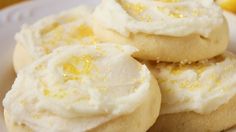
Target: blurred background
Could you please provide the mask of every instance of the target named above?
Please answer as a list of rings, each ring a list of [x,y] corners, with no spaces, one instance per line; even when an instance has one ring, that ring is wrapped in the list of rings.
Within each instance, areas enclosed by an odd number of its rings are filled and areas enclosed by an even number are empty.
[[[236,13],[236,0],[214,0],[216,3],[220,5],[223,9]],[[0,9],[2,9],[15,4],[26,1],[30,1],[28,0],[0,0]]]
[[[236,0],[213,0],[220,5],[223,9],[236,13]],[[17,4],[21,2],[27,1],[29,0],[0,0],[0,10],[9,6]]]
[[[2,9],[8,7],[8,6],[16,4],[27,0],[0,0],[0,9]]]

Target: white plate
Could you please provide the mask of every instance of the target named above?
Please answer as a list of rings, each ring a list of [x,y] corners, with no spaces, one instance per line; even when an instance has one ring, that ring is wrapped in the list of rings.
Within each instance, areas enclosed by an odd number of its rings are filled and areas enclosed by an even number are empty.
[[[70,8],[82,4],[88,4],[93,6],[97,4],[100,0],[42,0],[38,1],[30,1],[10,7],[4,10],[0,11],[0,102],[1,102],[7,90],[9,90],[14,80],[15,76],[12,66],[12,56],[14,45],[15,45],[14,36],[15,33],[20,30],[20,26],[24,23],[31,23],[34,21],[39,19],[44,16],[61,11],[61,10]],[[236,16],[230,13],[225,12],[225,14],[229,22],[230,32],[230,39],[231,37],[229,49],[236,53]],[[5,132],[5,130],[2,105],[0,107],[0,132]]]

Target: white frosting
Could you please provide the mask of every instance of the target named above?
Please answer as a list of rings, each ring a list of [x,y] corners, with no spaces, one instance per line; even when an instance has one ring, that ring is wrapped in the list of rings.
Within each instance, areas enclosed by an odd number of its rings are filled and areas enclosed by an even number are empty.
[[[95,19],[98,23],[104,27],[118,32],[123,35],[128,35],[131,33],[143,33],[161,35],[180,36],[184,36],[196,33],[201,35],[207,37],[212,30],[216,27],[223,23],[223,17],[221,9],[211,0],[103,0],[101,4],[96,8],[93,15]]]
[[[130,113],[137,109],[143,102],[149,93],[151,75],[146,66],[141,64],[131,57],[131,55],[136,49],[129,46],[125,46],[109,44],[98,44],[89,46],[75,45],[59,48],[48,55],[41,58],[19,73],[16,80],[11,89],[7,94],[3,102],[4,108],[11,116],[15,122],[24,124],[35,131],[65,131],[76,132],[89,130],[105,123],[119,116]]]
[[[22,30],[18,33],[17,33],[15,38],[16,38],[17,43],[21,44],[32,56],[35,59],[39,58],[49,53],[56,48],[61,46],[74,44],[77,42],[79,42],[83,44],[91,44],[96,42],[98,40],[95,37],[91,28],[91,22],[90,22],[92,10],[89,8],[85,6],[79,6],[79,7],[66,11],[56,15],[52,15],[44,18],[31,25],[23,25]]]
[[[210,113],[229,101],[232,97],[236,95],[236,57],[230,53],[226,53],[223,55],[203,63],[192,64],[188,65],[179,66],[176,64],[169,64],[161,63],[156,65],[155,68],[151,68],[157,79],[158,80],[162,95],[162,101],[161,114],[174,113],[188,111],[192,111],[203,114]]]

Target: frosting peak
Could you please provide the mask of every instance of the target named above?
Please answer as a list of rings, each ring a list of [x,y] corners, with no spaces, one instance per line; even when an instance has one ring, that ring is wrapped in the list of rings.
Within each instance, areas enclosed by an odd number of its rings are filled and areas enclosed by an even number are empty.
[[[79,7],[66,11],[60,13],[56,15],[52,15],[44,18],[31,25],[24,25],[19,33],[17,33],[15,38],[19,44],[23,45],[23,46],[32,56],[32,57],[36,59],[41,57],[52,52],[55,49],[61,46],[75,44],[78,42],[82,44],[95,44],[98,40],[95,36],[91,27],[91,22],[88,20],[90,19],[92,10],[88,7],[84,6],[79,6]]]

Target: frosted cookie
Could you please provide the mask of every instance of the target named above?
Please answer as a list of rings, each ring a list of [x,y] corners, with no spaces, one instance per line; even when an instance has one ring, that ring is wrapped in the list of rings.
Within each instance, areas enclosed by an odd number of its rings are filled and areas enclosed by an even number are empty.
[[[227,23],[223,16],[220,8],[211,0],[104,0],[98,6],[93,14],[94,21],[93,26],[96,36],[105,41],[109,41],[124,44],[132,44],[140,50],[134,55],[138,58],[149,60],[156,60],[170,62],[192,62],[213,57],[224,52],[227,46],[229,40]]]
[[[161,99],[158,84],[145,65],[143,65],[130,56],[136,49],[130,46],[125,46],[103,43],[103,44],[87,46],[78,45],[73,45],[56,49],[52,53],[37,60],[27,67],[19,72],[11,90],[7,93],[3,103],[4,107],[6,124],[9,132],[13,132],[21,130],[24,132],[29,131],[51,131],[82,132],[86,131],[93,132],[145,132],[153,125],[159,114],[160,104]]]
[[[16,39],[17,45],[15,49],[14,58],[13,57],[15,70],[18,71],[26,65],[34,60],[52,52],[55,49],[61,46],[69,45],[74,44],[78,42],[85,45],[90,44],[95,44],[98,40],[94,35],[93,31],[91,27],[91,14],[92,10],[88,7],[84,6],[79,6],[79,7],[54,15],[49,16],[42,19],[31,25],[23,25],[23,26],[20,32],[16,34]],[[28,60],[26,63],[21,60]]]
[[[168,63],[161,63],[154,65],[150,65],[150,69],[157,79],[161,90],[162,98],[162,102],[160,115],[157,121],[150,131],[157,132],[155,131],[174,132],[213,132],[225,130],[231,127],[236,124],[236,105],[235,107],[236,99],[236,57],[231,53],[227,52],[224,54],[213,58],[208,61],[204,62],[199,62],[188,65],[180,65]]]

